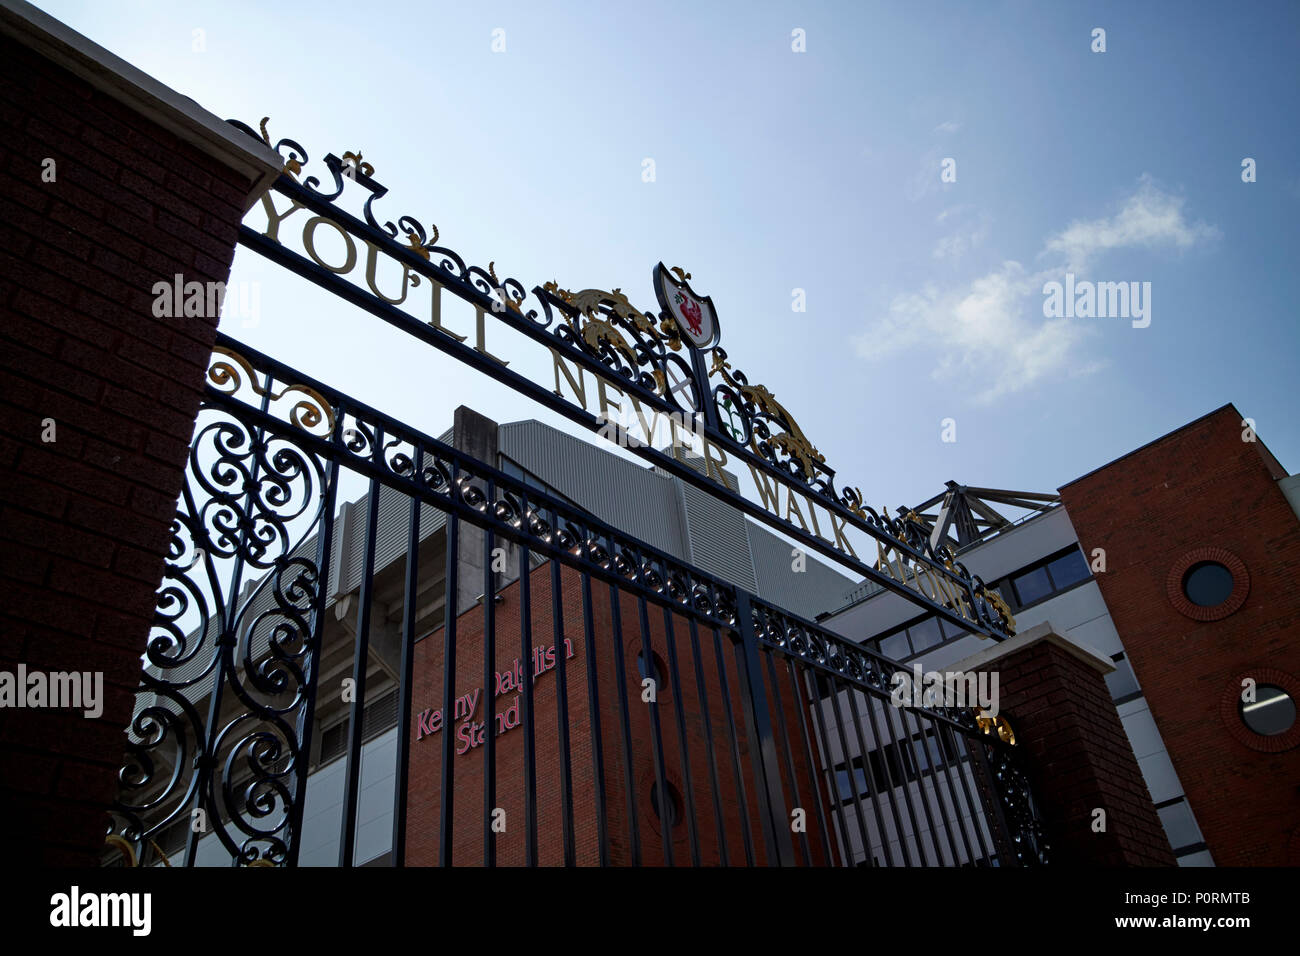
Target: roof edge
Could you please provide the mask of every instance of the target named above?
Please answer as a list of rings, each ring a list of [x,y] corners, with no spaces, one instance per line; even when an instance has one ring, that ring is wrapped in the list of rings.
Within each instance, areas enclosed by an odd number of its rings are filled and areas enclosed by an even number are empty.
[[[0,32],[89,83],[92,87],[129,106],[164,129],[249,179],[253,186],[245,200],[245,213],[280,174],[284,162],[275,150],[229,124],[194,101],[173,90],[24,0],[0,0]]]
[[[1116,464],[1121,461],[1145,451],[1202,422],[1230,408],[1239,415],[1233,402],[1229,402],[1152,440],[1119,456],[1114,459],[1087,472],[1058,487],[1059,492]]]

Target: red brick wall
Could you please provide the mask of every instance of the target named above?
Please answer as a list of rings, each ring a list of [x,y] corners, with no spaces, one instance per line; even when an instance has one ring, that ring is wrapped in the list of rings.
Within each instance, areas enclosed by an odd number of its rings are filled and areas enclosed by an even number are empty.
[[[0,669],[12,672],[19,661],[35,671],[103,671],[105,706],[100,720],[58,710],[0,710],[0,818],[7,822],[9,857],[18,864],[91,864],[103,845],[107,816],[152,612],[217,318],[154,318],[152,286],[156,281],[226,280],[249,182],[133,111],[6,37],[0,40],[0,155],[5,183],[0,209],[0,307],[0,563],[5,584],[0,609]],[[42,182],[44,159],[56,160],[56,182]],[[56,442],[42,442],[44,419],[56,421]]]
[[[1048,641],[1040,641],[997,661],[1000,709],[1012,727],[1034,789],[1054,866],[1173,866],[1176,862],[1103,676],[1082,661]],[[1105,811],[1105,830],[1093,828],[1096,808]]]
[[[1275,481],[1284,473],[1261,443],[1242,441],[1241,414],[1230,405],[1060,490],[1085,554],[1104,547],[1108,570],[1095,576],[1214,860],[1218,865],[1300,865],[1300,735],[1288,742],[1253,736],[1286,748],[1267,753],[1247,745],[1234,704],[1244,676],[1264,681],[1270,671],[1282,674],[1272,681],[1300,679],[1300,524]],[[1219,620],[1196,620],[1177,610],[1177,572],[1189,555],[1201,548],[1224,549],[1244,563],[1250,587],[1240,608]]]
[[[561,569],[564,635],[573,642],[574,656],[566,660],[576,851],[579,865],[596,865],[599,850],[580,575],[570,568]],[[608,584],[591,582],[600,721],[611,864],[632,864],[623,745]],[[631,763],[643,866],[664,864],[661,827],[648,802],[654,774],[650,705],[641,701],[641,681],[636,662],[642,643],[636,598],[619,592],[632,751]],[[706,743],[687,619],[674,615],[673,626],[701,860],[707,866],[721,862]],[[544,672],[534,683],[539,863],[550,866],[563,863],[556,669]],[[442,739],[464,721],[444,721],[442,730],[417,741],[418,720],[411,726],[410,800],[408,811],[409,865],[437,864]],[[704,687],[717,761],[723,832],[729,865],[746,864],[740,796],[736,786],[712,630],[699,631]],[[673,864],[691,865],[686,816],[689,811],[662,608],[647,606],[652,651],[662,660],[657,699],[666,775],[681,796],[681,821],[672,831]],[[522,865],[525,859],[523,747],[526,733],[521,725],[496,737],[496,805],[506,811],[506,832],[496,837],[498,865]],[[483,747],[454,757],[453,863],[479,865],[483,855]],[[781,698],[807,816],[811,861],[804,858],[801,839],[794,835],[796,861],[824,864],[808,760],[802,751],[790,680],[778,670]],[[756,863],[767,863],[740,699],[735,656],[724,634],[723,653]],[[443,636],[440,628],[415,646],[414,707],[416,714],[442,705]],[[482,688],[483,609],[479,607],[462,614],[457,626],[457,695]],[[503,601],[496,607],[496,671],[510,670],[520,651],[518,582],[502,590]],[[533,646],[560,644],[552,626],[550,564],[535,569],[530,577]],[[497,711],[508,709],[516,694],[509,690],[497,699]],[[793,807],[791,780],[782,762],[788,812]],[[475,721],[486,721],[486,699],[480,696]]]

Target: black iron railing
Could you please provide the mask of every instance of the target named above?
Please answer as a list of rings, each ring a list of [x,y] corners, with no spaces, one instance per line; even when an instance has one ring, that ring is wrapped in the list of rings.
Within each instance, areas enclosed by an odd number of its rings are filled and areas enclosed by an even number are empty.
[[[186,819],[193,821],[180,863],[298,864],[325,654],[350,655],[349,736],[341,786],[337,863],[357,865],[364,708],[375,649],[375,593],[382,574],[391,573],[401,596],[396,661],[399,694],[389,852],[391,863],[547,863],[1013,865],[1046,861],[1032,800],[1010,744],[982,731],[969,709],[892,706],[889,686],[900,666],[596,520],[593,516],[222,335],[212,362],[172,541],[116,815],[115,834],[142,849]],[[337,495],[345,473],[368,483],[355,611],[348,635],[329,616]],[[554,657],[553,731],[539,722],[533,680],[520,680],[516,726],[496,706],[502,653],[536,661],[538,620],[545,623]],[[416,651],[421,637],[438,650],[445,728],[431,739],[439,758],[417,753]],[[486,733],[468,761],[451,717],[466,659],[480,664]],[[377,567],[382,488],[405,499],[405,554],[388,569]],[[420,604],[425,582],[441,575],[440,632],[427,637]],[[432,507],[443,522],[441,560],[430,560],[421,518]],[[498,713],[523,737],[518,756],[499,754]],[[518,779],[523,822],[499,826],[501,806]],[[468,573],[481,575],[481,599],[469,608],[458,598]],[[634,663],[638,654],[657,685],[648,701]],[[514,568],[503,575],[498,561],[502,545],[515,549]],[[849,794],[840,794],[838,764],[848,768]],[[502,758],[519,777],[499,778]]]

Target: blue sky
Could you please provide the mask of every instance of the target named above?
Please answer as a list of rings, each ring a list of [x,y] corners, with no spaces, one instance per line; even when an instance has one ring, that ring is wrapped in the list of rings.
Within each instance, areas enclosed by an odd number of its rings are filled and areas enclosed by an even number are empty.
[[[641,309],[657,309],[649,277],[655,262],[684,266],[717,307],[724,345],[735,365],[773,391],[840,475],[874,506],[920,502],[951,479],[974,485],[1047,492],[1229,401],[1255,420],[1261,438],[1291,471],[1300,469],[1297,410],[1300,176],[1296,65],[1300,60],[1300,5],[1171,3],[501,4],[87,2],[42,0],[39,7],[210,110],[303,142],[316,165],[326,152],[361,151],[390,192],[380,218],[416,214],[466,259],[533,286],[554,278],[566,289],[621,287]],[[555,417],[240,249],[231,280],[263,283],[257,324],[225,323],[227,332],[436,435],[449,425],[453,406],[468,403],[500,421]],[[1069,272],[1086,280],[1150,282],[1150,326],[1135,329],[1127,318],[1045,318],[1042,285]],[[549,381],[548,364],[519,358],[515,367]],[[1257,182],[1242,183],[1242,158],[1256,160]],[[956,182],[940,182],[941,163],[955,159]],[[956,442],[941,441],[941,422],[955,420]],[[1106,30],[1106,52],[1091,51],[1096,27]],[[794,289],[805,290],[806,312],[793,312]],[[804,30],[806,52],[792,51],[793,30]],[[492,52],[495,29],[504,30],[505,52]],[[655,181],[643,182],[644,159],[654,159]]]

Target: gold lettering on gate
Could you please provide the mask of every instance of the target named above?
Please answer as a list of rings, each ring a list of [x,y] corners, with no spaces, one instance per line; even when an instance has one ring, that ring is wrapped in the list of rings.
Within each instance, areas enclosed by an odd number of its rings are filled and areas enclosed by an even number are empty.
[[[366,241],[367,249],[367,258],[365,278],[371,292],[379,298],[392,305],[402,304],[406,300],[408,293],[408,282],[410,287],[418,286],[420,282],[419,275],[411,272],[410,268],[403,263],[399,263],[403,270],[401,293],[399,298],[393,299],[386,296],[378,289],[376,281],[376,270],[379,248],[373,243]]]
[[[282,213],[276,211],[270,199],[270,191],[262,193],[261,202],[267,216],[267,226],[264,233],[269,240],[279,243],[278,234],[279,226],[282,221],[299,209],[304,208],[303,204],[295,200],[291,201],[291,206]]]
[[[303,233],[303,244],[310,257],[321,267],[340,275],[346,275],[355,267],[357,259],[357,252],[350,233],[339,224],[325,217],[315,216],[305,221]],[[338,231],[343,238],[347,252],[345,260],[342,266],[336,267],[329,265],[317,254],[313,239],[316,227],[322,223],[328,224]]]

